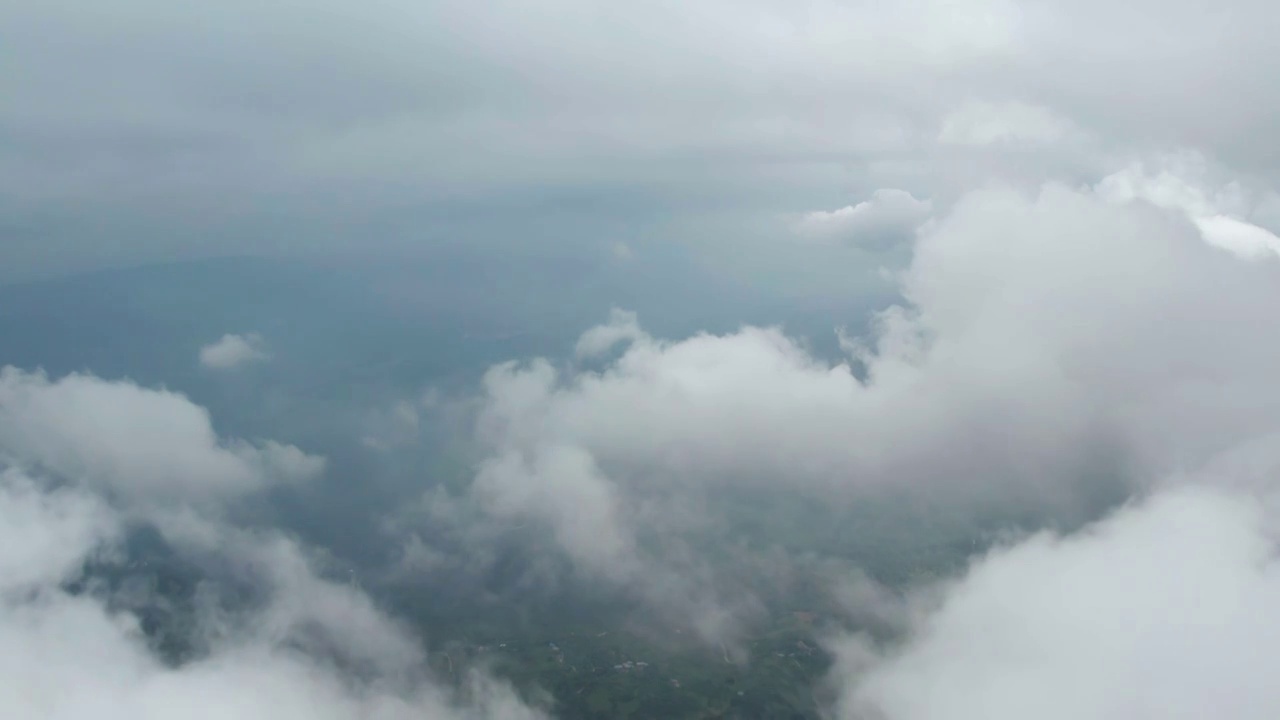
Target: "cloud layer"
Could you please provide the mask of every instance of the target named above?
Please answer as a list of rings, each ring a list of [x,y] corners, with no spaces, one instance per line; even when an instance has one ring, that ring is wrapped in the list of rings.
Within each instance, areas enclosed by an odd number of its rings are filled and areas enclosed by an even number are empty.
[[[1270,32],[1280,10],[1263,0],[1240,0],[1224,6],[1189,0],[1132,3],[911,0],[889,6],[821,0],[800,6],[781,0],[706,3],[698,9],[645,0],[608,15],[586,0],[478,5],[455,0],[410,5],[392,0],[360,4],[326,0],[319,15],[303,18],[286,5],[236,2],[211,10],[130,0],[110,17],[88,14],[61,0],[17,7],[2,22],[27,73],[14,77],[3,116],[4,146],[19,148],[0,180],[7,193],[6,229],[21,241],[5,244],[0,264],[17,271],[148,257],[287,249],[401,247],[420,242],[423,229],[462,232],[508,249],[506,234],[536,218],[552,225],[559,246],[608,248],[616,239],[564,221],[557,198],[590,197],[600,213],[625,227],[660,227],[684,241],[707,243],[694,228],[732,235],[739,227],[707,218],[797,214],[890,187],[942,204],[992,176],[1096,180],[1132,159],[1187,146],[1273,183],[1279,147],[1270,128],[1280,100],[1267,69],[1278,66]],[[364,232],[371,217],[387,232]]]

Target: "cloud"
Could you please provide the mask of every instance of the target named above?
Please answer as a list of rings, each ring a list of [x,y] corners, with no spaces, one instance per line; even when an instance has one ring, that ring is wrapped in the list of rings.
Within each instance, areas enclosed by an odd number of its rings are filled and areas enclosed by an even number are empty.
[[[1047,108],[1017,102],[989,103],[974,101],[953,110],[944,117],[938,139],[939,143],[974,146],[988,146],[997,144],[1020,145],[1051,145],[1069,139],[1077,130],[1067,121],[1057,116]]]
[[[637,314],[631,312],[615,309],[611,312],[610,323],[590,329],[581,336],[575,348],[575,354],[579,359],[596,357],[608,352],[621,343],[634,342],[643,339],[645,335],[639,326]]]
[[[882,189],[874,192],[870,199],[832,211],[816,211],[805,214],[795,226],[801,236],[815,239],[847,242],[872,251],[883,251],[910,241],[917,229],[928,220],[932,213],[932,203],[928,200],[919,200],[907,192],[895,189]]]
[[[265,343],[259,335],[255,334],[242,335],[226,334],[217,341],[201,348],[199,355],[200,363],[203,367],[215,370],[230,370],[249,363],[265,361],[271,357],[265,350]]]
[[[1272,609],[1280,598],[1280,567],[1276,564],[1274,524],[1256,496],[1194,486],[1163,492],[1067,538],[1042,533],[978,559],[963,577],[947,586],[938,606],[917,616],[903,645],[878,651],[857,637],[837,643],[838,679],[845,684],[838,717],[895,720],[946,717],[1000,720],[1028,717],[1104,720],[1225,716],[1244,719],[1268,717],[1280,698],[1270,675],[1280,661],[1274,638],[1280,627]]]
[[[457,688],[433,675],[411,631],[383,613],[369,597],[345,582],[325,579],[316,555],[276,530],[246,530],[227,523],[211,503],[252,496],[261,486],[245,480],[264,468],[294,474],[315,472],[316,461],[292,447],[269,442],[250,459],[214,441],[206,413],[178,395],[76,374],[55,382],[10,368],[4,371],[0,403],[0,589],[0,703],[14,716],[72,719],[91,715],[136,718],[172,717],[310,719],[393,718],[533,720],[544,715],[524,704],[511,688],[476,671]],[[178,562],[202,569],[203,577],[179,633],[192,652],[177,660],[161,656],[142,630],[142,609],[182,599],[111,584],[111,574],[165,573],[162,562],[152,571],[130,563],[128,537],[140,524],[156,528]],[[150,503],[153,495],[164,495],[165,504]]]
[[[505,518],[526,517],[544,523],[579,566],[625,587],[672,586],[671,577],[699,578],[655,603],[735,597],[715,585],[696,537],[728,522],[728,497],[761,492],[839,502],[899,492],[922,494],[962,515],[971,504],[1018,504],[1044,508],[1084,501],[1111,477],[1137,489],[1280,428],[1280,396],[1270,378],[1280,359],[1280,343],[1256,334],[1280,299],[1280,263],[1246,262],[1209,244],[1186,218],[1137,203],[1115,203],[1109,195],[1049,184],[1034,195],[998,188],[971,193],[920,235],[898,285],[906,302],[883,311],[871,336],[845,345],[853,355],[844,363],[824,362],[778,328],[747,327],[724,335],[701,334],[675,341],[653,338],[626,312],[582,336],[588,356],[626,341],[625,349],[604,367],[558,368],[545,361],[501,365],[487,373],[477,437],[491,452],[476,478],[474,494],[490,512]]]
[[[973,188],[973,180],[1022,174],[1094,183],[1119,159],[1171,147],[1192,147],[1275,182],[1272,118],[1280,111],[1280,94],[1256,68],[1275,66],[1276,50],[1267,31],[1280,11],[1262,0],[1238,1],[1231,11],[1188,0],[1166,3],[1045,2],[912,0],[890,6],[820,1],[797,7],[782,0],[707,3],[698,10],[650,0],[632,3],[621,17],[603,16],[587,1],[477,4],[450,0],[415,6],[380,0],[363,6],[326,0],[322,20],[300,35],[292,12],[237,2],[211,10],[132,0],[115,17],[87,17],[64,0],[34,4],[6,16],[3,31],[34,71],[15,83],[4,111],[4,146],[19,148],[0,180],[8,198],[6,221],[25,241],[6,244],[0,262],[9,272],[157,256],[365,246],[368,235],[346,230],[379,219],[378,248],[415,246],[423,227],[459,229],[500,245],[514,225],[543,224],[561,249],[595,247],[599,234],[563,219],[561,198],[586,198],[613,222],[632,228],[659,223],[687,242],[708,235],[692,231],[709,213],[731,218],[797,213],[819,198],[892,186],[940,204]],[[251,9],[261,31],[290,41],[246,48],[246,28],[228,20]],[[373,56],[348,42],[355,24],[366,46],[383,49]],[[1068,127],[1091,139],[1085,153],[1074,139]]]
[[[34,589],[72,577],[81,570],[87,554],[86,550],[118,538],[121,531],[119,520],[109,507],[93,496],[67,490],[49,492],[15,469],[6,468],[0,476],[4,491],[0,496],[0,517],[4,518],[3,530],[5,543],[0,551],[0,569],[9,588],[21,591]]]
[[[1197,227],[1208,242],[1249,258],[1270,257],[1280,253],[1280,238],[1271,231],[1250,222],[1244,217],[1250,213],[1249,202],[1242,187],[1237,183],[1229,183],[1217,190],[1206,188],[1207,160],[1193,153],[1164,157],[1157,165],[1160,171],[1152,173],[1141,163],[1135,163],[1102,179],[1095,188],[1098,193],[1117,202],[1127,202],[1140,199],[1165,209],[1183,212]]]
[[[5,680],[0,683],[0,702],[17,715],[68,719],[108,710],[110,717],[159,718],[180,714],[214,718],[430,718],[434,720],[468,717],[531,719],[541,715],[522,704],[511,690],[480,676],[475,677],[477,703],[465,707],[451,691],[429,679],[403,629],[390,624],[365,599],[345,587],[318,579],[287,550],[284,557],[262,557],[276,581],[265,609],[236,619],[241,623],[213,639],[208,653],[176,666],[164,663],[144,642],[131,615],[110,609],[102,598],[71,594],[51,583],[19,588],[7,577],[0,607],[0,666],[5,667]],[[335,651],[347,661],[370,661],[381,681],[357,681],[331,657]],[[84,533],[72,529],[54,540],[87,556],[96,547],[80,542]]]
[[[220,501],[266,487],[272,482],[307,479],[323,471],[324,461],[297,448],[270,441],[257,445],[240,440],[223,440],[216,434],[207,411],[179,394],[161,389],[148,389],[126,381],[108,381],[90,375],[73,374],[54,380],[42,373],[29,373],[9,366],[0,371],[0,446],[12,461],[139,503],[161,503],[171,501]]]

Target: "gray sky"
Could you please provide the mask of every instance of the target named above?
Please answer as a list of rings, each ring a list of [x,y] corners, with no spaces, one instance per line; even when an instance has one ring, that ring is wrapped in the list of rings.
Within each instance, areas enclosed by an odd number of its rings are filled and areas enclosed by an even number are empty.
[[[0,261],[5,277],[146,259],[260,251],[401,250],[454,240],[497,249],[536,242],[540,253],[608,252],[618,226],[648,229],[630,242],[673,242],[706,248],[708,258],[770,268],[778,257],[800,253],[788,240],[788,215],[855,205],[879,189],[899,189],[939,206],[989,180],[1095,180],[1127,162],[1189,147],[1233,171],[1232,178],[1266,190],[1280,146],[1269,125],[1280,109],[1273,42],[1280,11],[1262,0],[1105,3],[1098,0],[912,0],[900,3],[753,0],[746,2],[667,3],[405,1],[181,4],[134,0],[104,6],[70,0],[28,3],[5,0],[0,18],[7,54],[0,71],[0,144],[7,158],[0,168]],[[548,232],[523,232],[538,221]]]

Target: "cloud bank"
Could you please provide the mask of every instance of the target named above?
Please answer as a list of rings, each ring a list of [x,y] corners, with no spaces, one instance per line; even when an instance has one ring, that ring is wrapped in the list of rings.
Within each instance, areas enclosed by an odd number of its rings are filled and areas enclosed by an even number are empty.
[[[587,197],[611,227],[663,228],[689,244],[736,232],[738,225],[708,219],[790,215],[893,187],[942,205],[989,176],[1094,182],[1120,163],[1170,148],[1189,147],[1274,183],[1279,146],[1271,129],[1280,99],[1267,69],[1278,66],[1271,34],[1280,10],[1264,0],[1107,3],[1091,0],[862,3],[714,0],[698,9],[646,0],[608,16],[587,0],[484,4],[448,0],[412,5],[386,0],[360,4],[325,0],[319,15],[303,19],[287,6],[236,2],[209,9],[130,0],[113,16],[85,15],[75,3],[59,0],[15,7],[0,27],[30,72],[14,78],[3,114],[3,146],[19,149],[3,171],[6,231],[20,239],[0,249],[0,264],[9,272],[203,254],[407,247],[419,244],[424,228],[460,234],[510,250],[515,229],[546,223],[558,247],[607,252],[616,235],[564,219],[562,198]],[[386,232],[363,232],[372,217]],[[279,42],[252,43],[263,32]],[[232,19],[253,16],[253,28]]]
[[[1280,361],[1280,340],[1259,332],[1280,302],[1280,263],[1266,259],[1250,261],[1215,246],[1184,208],[1118,201],[1108,192],[1050,184],[1033,193],[997,188],[971,193],[920,234],[898,282],[905,302],[882,312],[871,337],[845,343],[851,357],[832,365],[778,328],[745,327],[736,332],[666,341],[648,335],[631,313],[615,313],[609,324],[584,333],[578,347],[579,363],[560,368],[545,360],[499,366],[488,372],[477,434],[490,453],[477,475],[472,493],[495,516],[544,522],[570,557],[593,574],[683,607],[686,614],[734,595],[703,583],[710,560],[693,539],[704,528],[722,523],[726,496],[764,491],[845,503],[901,491],[922,494],[961,513],[981,503],[1020,502],[1046,507],[1081,499],[1110,477],[1137,493],[1248,442],[1258,442],[1280,428],[1280,394],[1271,378]],[[727,627],[719,618],[705,629],[718,638]]]

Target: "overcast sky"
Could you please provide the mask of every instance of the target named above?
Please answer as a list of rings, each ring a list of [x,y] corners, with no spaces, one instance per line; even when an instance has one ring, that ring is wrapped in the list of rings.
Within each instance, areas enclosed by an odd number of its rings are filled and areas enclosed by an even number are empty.
[[[621,232],[631,244],[673,242],[698,246],[712,259],[748,265],[803,253],[786,242],[792,214],[855,206],[890,188],[941,207],[968,188],[990,181],[1095,180],[1129,162],[1190,148],[1254,192],[1249,212],[1270,187],[1280,146],[1270,126],[1280,107],[1274,44],[1280,9],[1263,0],[1110,3],[1099,0],[909,0],[893,4],[826,0],[679,3],[661,2],[395,0],[188,4],[133,0],[103,5],[72,0],[4,1],[0,22],[6,50],[1,72],[0,144],[6,156],[0,167],[0,263],[5,277],[149,259],[247,252],[358,249],[373,253],[453,242],[537,253],[612,253]]]

